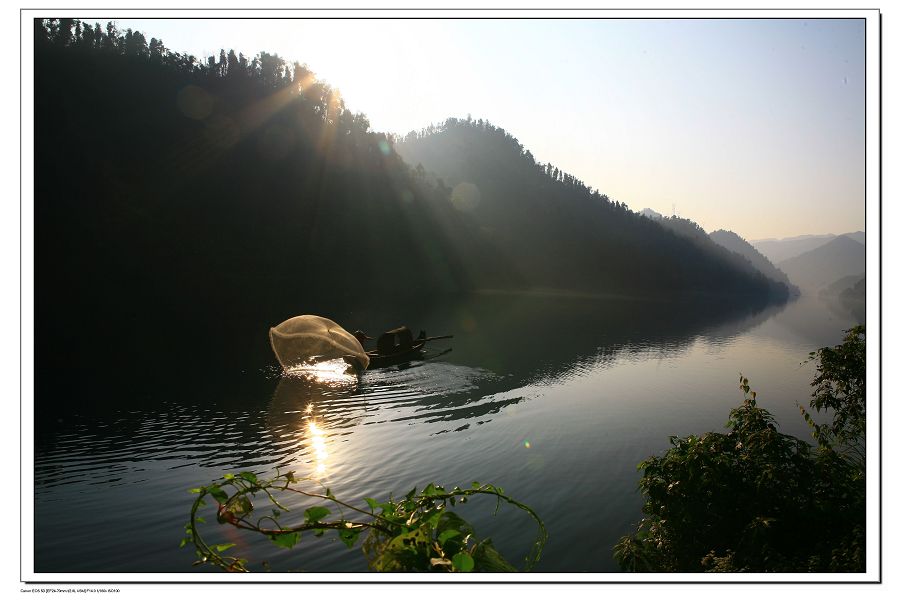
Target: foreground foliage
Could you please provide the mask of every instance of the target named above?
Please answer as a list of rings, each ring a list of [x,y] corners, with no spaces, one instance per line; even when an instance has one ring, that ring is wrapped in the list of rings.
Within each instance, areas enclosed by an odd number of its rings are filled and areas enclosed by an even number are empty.
[[[181,545],[193,544],[197,558],[195,565],[210,564],[230,572],[247,572],[248,560],[224,554],[236,544],[209,544],[201,534],[198,526],[205,521],[199,514],[208,496],[217,503],[216,516],[219,523],[265,535],[276,545],[289,549],[299,544],[304,531],[319,537],[332,530],[349,549],[363,536],[361,547],[372,570],[382,572],[408,571],[469,572],[508,572],[517,570],[497,550],[489,538],[477,538],[473,526],[447,507],[465,503],[473,496],[489,496],[496,499],[496,512],[503,502],[513,505],[533,518],[539,529],[534,545],[525,560],[526,570],[530,570],[540,559],[547,535],[543,522],[531,508],[505,495],[502,489],[489,484],[473,483],[471,488],[449,490],[431,483],[418,493],[415,488],[399,500],[390,499],[384,502],[365,497],[366,509],[355,507],[335,497],[328,488],[319,494],[302,488],[297,484],[311,484],[310,479],[297,479],[292,471],[265,481],[248,471],[236,475],[228,474],[218,481],[190,491],[197,494]],[[317,503],[306,508],[301,523],[292,522],[284,502],[286,494],[299,495]],[[260,501],[269,505],[263,511],[255,504]]]
[[[810,354],[810,360],[817,361],[817,371],[812,383],[814,390],[809,407],[818,411],[833,411],[833,418],[831,424],[818,424],[813,421],[808,411],[801,406],[801,412],[813,430],[813,438],[822,446],[835,449],[848,458],[864,466],[866,410],[865,401],[865,334],[863,326],[858,326],[848,331],[843,343],[832,348],[823,348]]]
[[[848,330],[844,343],[833,348],[824,348],[810,355],[818,364],[811,407],[817,411],[833,411],[831,425],[817,425],[806,408],[800,409],[812,429],[817,446],[779,432],[771,413],[760,407],[746,377],[739,377],[744,403],[731,411],[727,426],[731,431],[670,438],[672,446],[664,455],[649,458],[638,466],[644,472],[639,486],[646,499],[643,510],[646,515],[634,535],[621,538],[613,553],[623,570],[677,572],[737,572],[865,571],[865,342],[863,327]]]

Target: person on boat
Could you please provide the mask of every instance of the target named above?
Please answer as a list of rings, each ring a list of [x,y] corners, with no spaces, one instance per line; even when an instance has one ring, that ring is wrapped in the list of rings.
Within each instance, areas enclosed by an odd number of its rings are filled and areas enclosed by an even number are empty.
[[[376,343],[376,350],[379,355],[385,356],[412,351],[414,342],[411,331],[404,325],[395,329],[385,332],[378,337]],[[367,335],[364,331],[358,330],[353,334],[365,350],[365,343],[373,339]],[[420,335],[420,339],[424,339],[425,335],[423,331]]]
[[[365,346],[366,342],[371,340],[374,338],[369,337],[366,333],[361,330],[355,330],[353,334],[365,351]]]
[[[379,354],[386,355],[401,353],[410,351],[413,347],[413,337],[411,332],[406,326],[402,326],[386,332],[380,335],[376,343],[376,348]]]

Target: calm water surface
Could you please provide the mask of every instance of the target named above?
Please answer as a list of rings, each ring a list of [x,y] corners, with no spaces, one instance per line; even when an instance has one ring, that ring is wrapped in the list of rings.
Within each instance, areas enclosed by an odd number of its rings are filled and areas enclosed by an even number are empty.
[[[36,414],[35,570],[39,572],[192,572],[192,551],[177,548],[193,497],[186,490],[230,472],[246,470],[269,476],[278,468],[318,479],[340,498],[362,505],[364,496],[382,498],[433,482],[449,487],[489,481],[535,509],[545,520],[550,536],[539,572],[617,571],[611,552],[618,538],[632,532],[641,515],[636,463],[667,448],[669,436],[724,429],[729,409],[739,404],[738,373],[748,376],[762,406],[772,411],[784,432],[810,439],[794,402],[808,399],[813,366],[801,364],[812,349],[840,342],[842,331],[857,323],[852,316],[808,298],[755,311],[731,309],[713,301],[707,304],[484,294],[473,298],[391,309],[346,310],[330,316],[348,328],[369,327],[370,334],[404,322],[412,328],[427,327],[430,335],[455,334],[455,338],[432,347],[453,350],[431,361],[367,373],[358,381],[316,381],[281,374],[265,342],[266,322],[253,342],[233,352],[246,357],[246,369],[203,364],[165,378],[166,365],[141,364],[124,377],[119,367],[110,385],[71,390],[71,398],[36,398],[55,407]],[[274,571],[366,571],[361,552],[332,539],[306,536],[294,550],[284,550],[265,540],[210,523],[206,530],[211,541],[233,541],[257,572],[266,560]],[[493,504],[473,502],[465,508],[480,535],[490,535],[502,552],[519,565],[536,533],[532,521],[510,508],[491,516]]]

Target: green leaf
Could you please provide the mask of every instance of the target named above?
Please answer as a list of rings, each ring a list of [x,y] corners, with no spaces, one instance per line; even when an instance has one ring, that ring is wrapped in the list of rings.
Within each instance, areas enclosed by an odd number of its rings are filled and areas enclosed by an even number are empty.
[[[257,478],[255,474],[251,472],[245,471],[239,474],[242,478],[249,482],[253,484],[257,484]]]
[[[229,473],[227,474],[226,474],[222,477],[226,480],[233,480],[235,476],[233,474]]]
[[[216,552],[223,552],[235,546],[237,544],[231,543],[225,543],[227,544],[223,544],[215,545],[213,547]]]
[[[478,563],[480,572],[516,572],[516,568],[507,561],[494,547],[490,539],[486,537],[475,549],[473,556]]]
[[[305,511],[305,517],[307,523],[315,523],[321,521],[321,519],[330,514],[330,509],[323,507],[311,507]]]
[[[298,543],[300,539],[300,532],[289,532],[291,533],[274,534],[270,536],[270,539],[277,545],[284,548],[289,549]]]
[[[374,511],[379,505],[379,503],[374,499],[369,497],[363,498],[370,508],[370,510]]]
[[[452,558],[452,563],[455,570],[459,572],[471,572],[474,567],[474,559],[466,553],[461,552],[456,554]]]
[[[345,544],[348,548],[352,548],[354,544],[358,538],[363,528],[347,528],[339,531],[339,537]]]
[[[216,485],[211,485],[208,489],[209,494],[222,505],[228,500],[228,496],[221,488]]]
[[[190,495],[191,494],[199,494],[203,492],[203,488],[193,488],[189,490]]]
[[[441,509],[435,509],[423,515],[420,519],[422,521],[429,526],[433,528],[437,526],[442,513]]]
[[[442,487],[436,486],[432,483],[429,483],[427,487],[422,491],[422,496],[428,497],[432,497],[442,495],[446,492]]]
[[[447,529],[438,536],[438,542],[442,545],[448,540],[461,535],[461,532],[454,529]]]

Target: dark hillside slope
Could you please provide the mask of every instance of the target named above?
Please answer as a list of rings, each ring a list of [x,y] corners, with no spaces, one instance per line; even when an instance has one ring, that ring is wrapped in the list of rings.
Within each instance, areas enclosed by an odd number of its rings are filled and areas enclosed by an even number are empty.
[[[790,287],[790,282],[786,274],[775,266],[751,244],[734,232],[725,230],[717,230],[709,234],[710,239],[727,249],[742,256],[757,270],[770,279],[784,283]]]
[[[718,231],[715,236],[709,234],[697,223],[689,219],[676,216],[667,217],[653,215],[648,217],[667,229],[684,238],[689,240],[709,254],[725,262],[739,272],[743,273],[749,278],[755,278],[761,275],[776,283],[772,288],[774,296],[780,297],[784,293],[793,293],[797,290],[789,282],[786,276],[771,265],[751,247],[742,245],[743,239],[732,232]]]
[[[37,364],[71,369],[76,381],[110,358],[165,356],[175,367],[240,362],[240,356],[219,356],[223,349],[266,342],[266,328],[325,299],[414,296],[419,297],[492,285],[519,286],[514,267],[504,262],[490,240],[451,207],[448,194],[420,177],[394,153],[384,135],[369,132],[366,117],[345,110],[339,96],[305,69],[264,53],[250,60],[230,54],[202,65],[136,33],[81,26],[79,37],[72,22],[35,28],[35,271]]]
[[[765,278],[743,260],[710,241],[686,237],[632,211],[553,166],[536,163],[531,154],[506,132],[482,121],[450,119],[440,126],[409,135],[395,145],[399,154],[412,165],[420,165],[453,190],[461,210],[471,216],[529,281],[537,285],[574,289],[654,294],[691,292],[737,294],[755,298],[786,297],[786,286]]]

